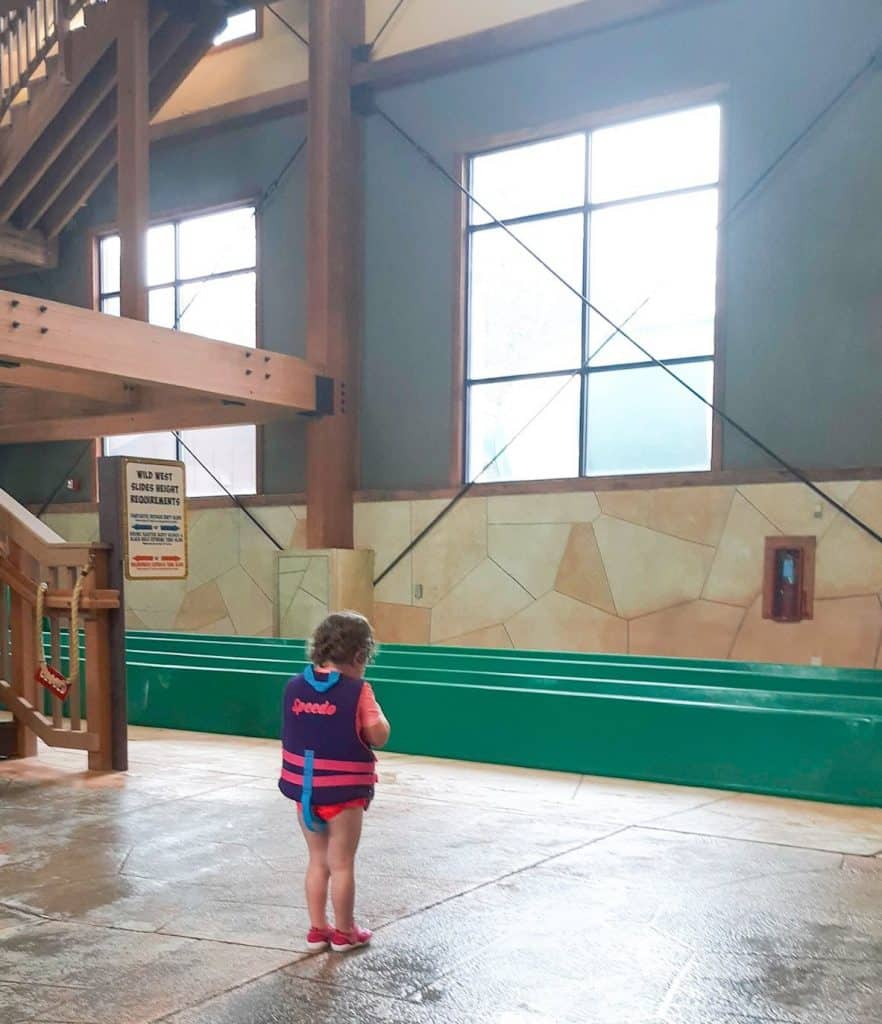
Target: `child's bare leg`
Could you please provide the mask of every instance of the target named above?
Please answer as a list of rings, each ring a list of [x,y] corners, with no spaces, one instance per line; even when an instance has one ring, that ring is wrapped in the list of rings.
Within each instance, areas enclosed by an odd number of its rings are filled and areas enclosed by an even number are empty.
[[[354,928],[355,879],[354,874],[354,863],[361,832],[364,810],[360,807],[353,807],[343,811],[329,822],[329,834],[327,860],[331,878],[331,895],[335,917],[335,925],[338,930],[348,935]]]
[[[320,929],[328,929],[327,910],[328,889],[330,874],[328,860],[329,834],[327,830],[312,833],[305,827],[301,813],[298,819],[308,847],[309,859],[305,880],[305,891],[311,926]]]

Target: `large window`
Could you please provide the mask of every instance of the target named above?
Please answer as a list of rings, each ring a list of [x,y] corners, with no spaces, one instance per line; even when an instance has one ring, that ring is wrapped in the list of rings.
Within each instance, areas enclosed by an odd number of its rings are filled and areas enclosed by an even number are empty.
[[[708,400],[712,398],[720,135],[720,108],[711,105],[476,155],[469,161],[469,184],[477,199],[615,323],[624,325],[637,342]],[[468,225],[468,293],[466,395],[466,477],[471,480],[519,431],[523,431],[480,480],[496,481],[710,469],[712,420],[708,408],[621,336],[472,204]]]
[[[254,207],[248,206],[156,224],[149,229],[147,265],[150,323],[248,347],[256,346],[256,231]],[[182,441],[234,493],[251,494],[256,492],[256,427],[250,425],[181,431]],[[223,494],[222,489],[170,432],[105,438],[104,454],[183,460],[188,468],[188,493],[191,497]],[[99,299],[101,312],[120,315],[120,236],[108,234],[99,241]]]

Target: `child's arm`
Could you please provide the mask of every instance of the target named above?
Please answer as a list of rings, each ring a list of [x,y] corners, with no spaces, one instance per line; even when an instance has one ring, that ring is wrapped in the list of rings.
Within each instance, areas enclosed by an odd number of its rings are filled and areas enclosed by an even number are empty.
[[[382,747],[387,743],[391,732],[391,727],[376,699],[372,688],[369,683],[364,683],[358,706],[357,719],[359,732],[363,739],[373,747]]]

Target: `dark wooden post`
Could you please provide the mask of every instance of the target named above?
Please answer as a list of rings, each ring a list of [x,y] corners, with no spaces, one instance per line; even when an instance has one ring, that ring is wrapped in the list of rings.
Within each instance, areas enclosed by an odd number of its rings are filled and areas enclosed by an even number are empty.
[[[148,302],[146,272],[147,235],[149,212],[149,0],[130,0],[118,5],[119,15],[117,33],[118,103],[118,214],[121,245],[121,313],[123,317],[146,321],[148,317]]]
[[[307,450],[307,539],[311,548],[353,548],[353,498],[358,460],[357,412],[355,407],[361,310],[358,305],[361,260],[359,219],[361,206],[360,125],[352,110],[350,86],[354,48],[364,40],[364,0],[310,0],[310,21],[308,157],[309,176],[307,260],[307,359],[335,380],[334,415],[309,423]]]
[[[103,669],[110,671],[110,697],[111,765],[113,770],[124,771],[128,769],[127,742],[127,703],[125,617],[125,573],[124,569],[125,545],[123,517],[123,479],[125,460],[120,457],[104,457],[98,460],[99,488],[99,536],[102,543],[110,546],[106,563],[106,580],[103,585],[120,593],[120,607],[106,612],[109,629],[109,642]],[[87,649],[87,668],[90,655]]]

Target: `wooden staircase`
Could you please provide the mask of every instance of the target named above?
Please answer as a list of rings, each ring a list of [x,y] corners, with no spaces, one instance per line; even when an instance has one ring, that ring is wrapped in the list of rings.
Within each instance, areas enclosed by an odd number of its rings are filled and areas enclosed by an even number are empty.
[[[109,550],[98,544],[67,544],[6,493],[0,490],[0,708],[11,714],[0,715],[0,757],[26,757],[36,755],[38,739],[50,746],[87,752],[90,769],[109,770],[124,754],[125,737],[114,736],[112,725],[113,692],[111,678],[109,611],[119,608],[119,591],[106,589]],[[46,691],[37,683],[38,647],[42,649],[43,627],[47,620],[51,637],[49,659],[54,669],[62,671],[60,629],[77,630],[82,623],[86,671],[84,678],[74,681],[66,702],[52,695],[49,714],[45,713]],[[37,599],[41,584],[48,586],[42,601],[42,615]],[[72,603],[76,602],[77,614],[72,620]]]
[[[0,276],[57,265],[57,236],[117,164],[117,64],[116,43],[118,19],[124,16],[128,0],[23,0],[17,10],[0,18]],[[150,113],[155,115],[211,46],[213,38],[222,27],[232,0],[151,0],[150,83]]]

